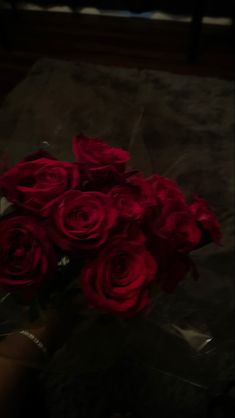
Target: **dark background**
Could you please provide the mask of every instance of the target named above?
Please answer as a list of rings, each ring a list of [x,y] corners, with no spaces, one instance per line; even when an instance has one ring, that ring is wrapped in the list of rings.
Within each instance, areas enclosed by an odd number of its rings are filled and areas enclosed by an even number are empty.
[[[170,0],[111,0],[59,0],[32,0],[31,2],[42,6],[51,5],[68,5],[72,8],[87,7],[96,7],[101,9],[116,10],[129,10],[135,13],[139,13],[151,10],[158,10],[176,14],[191,14],[196,4],[202,4],[206,15],[211,16],[230,16],[234,8],[234,2],[229,0],[225,1],[215,0],[176,0],[178,1]],[[8,2],[12,4],[21,2],[17,0]]]

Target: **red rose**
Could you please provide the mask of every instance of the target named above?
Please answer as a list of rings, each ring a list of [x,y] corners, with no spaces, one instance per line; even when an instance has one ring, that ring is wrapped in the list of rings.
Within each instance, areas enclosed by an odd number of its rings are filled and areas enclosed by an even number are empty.
[[[153,191],[153,195],[155,196],[156,200],[163,200],[167,199],[180,200],[184,202],[185,202],[185,197],[183,193],[175,182],[167,178],[163,177],[159,175],[154,175],[148,178],[148,180],[151,186]]]
[[[79,174],[77,165],[56,160],[55,159],[42,157],[32,160],[27,160],[20,162],[3,174],[0,178],[0,188],[5,196],[12,202],[16,204],[21,205],[29,209],[37,211],[41,211],[44,205],[60,195],[65,191],[77,187],[79,180]]]
[[[169,258],[167,263],[159,274],[157,280],[158,278],[158,284],[163,291],[169,292],[173,292],[176,288],[179,282],[183,280],[187,274],[194,268],[193,263],[189,256],[184,254],[178,253],[173,254],[169,254]]]
[[[153,237],[147,242],[149,250],[154,257],[158,265],[158,270],[156,278],[156,283],[161,290],[169,292],[173,292],[176,288],[179,282],[182,281],[191,270],[196,279],[196,269],[194,264],[187,253],[186,254],[175,249],[168,240],[157,237]]]
[[[47,234],[44,228],[34,218],[26,216],[13,216],[0,219],[0,285],[7,288],[37,288],[47,279],[52,277],[56,268],[56,259],[55,254],[48,240]]]
[[[152,199],[152,190],[148,182],[141,176],[133,176],[126,180],[126,184],[113,187],[110,192],[113,203],[119,214],[119,216],[128,220],[138,220],[143,218],[146,208],[150,205],[154,203]]]
[[[159,204],[153,212],[149,216],[148,222],[149,230],[156,236],[168,240],[168,245],[178,251],[189,252],[195,248],[200,243],[201,237],[201,232],[196,223],[188,206],[179,200],[168,199]]]
[[[220,243],[221,233],[220,223],[219,222],[217,218],[213,212],[209,207],[207,203],[204,199],[197,197],[195,197],[193,202],[190,206],[190,209],[194,217],[194,218],[202,227],[204,229],[208,232],[210,236],[212,241],[218,244]]]
[[[149,301],[148,289],[150,284],[154,279],[157,268],[156,262],[144,246],[139,246],[129,240],[118,237],[114,238],[103,247],[94,259],[88,261],[82,269],[81,278],[81,283],[83,291],[89,302],[91,307],[97,308],[116,313],[130,315],[135,313],[145,308]]]
[[[100,139],[90,138],[81,135],[74,138],[73,143],[73,149],[76,160],[79,164],[85,173],[85,177],[96,180],[97,176],[102,178],[111,175],[118,175],[119,173],[124,171],[126,164],[130,157],[128,152],[120,148],[112,147]]]
[[[82,192],[78,190],[68,191],[60,198],[54,201],[45,208],[46,213],[50,219],[49,231],[52,238],[56,245],[65,251],[75,251],[78,249],[85,249],[87,250],[99,247],[107,240],[111,229],[115,224],[117,216],[116,210],[112,206],[112,202],[108,195],[98,192]]]

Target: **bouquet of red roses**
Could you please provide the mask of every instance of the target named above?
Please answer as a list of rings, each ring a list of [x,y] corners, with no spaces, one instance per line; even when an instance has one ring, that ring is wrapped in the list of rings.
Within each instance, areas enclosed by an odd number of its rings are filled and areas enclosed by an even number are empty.
[[[196,197],[191,203],[187,203],[185,196],[176,183],[157,174],[147,178],[139,172],[125,169],[129,158],[129,153],[119,148],[111,147],[101,140],[85,137],[81,135],[73,140],[74,163],[60,161],[44,151],[28,157],[3,173],[0,177],[1,204],[0,209],[0,287],[10,292],[20,292],[28,297],[38,295],[48,283],[53,292],[59,286],[58,271],[72,264],[73,278],[70,273],[64,276],[68,284],[72,280],[80,286],[89,307],[124,315],[132,315],[144,309],[149,303],[150,288],[155,285],[159,288],[171,292],[187,272],[195,270],[189,255],[191,251],[210,241],[219,243],[220,235],[219,221],[202,198]]]

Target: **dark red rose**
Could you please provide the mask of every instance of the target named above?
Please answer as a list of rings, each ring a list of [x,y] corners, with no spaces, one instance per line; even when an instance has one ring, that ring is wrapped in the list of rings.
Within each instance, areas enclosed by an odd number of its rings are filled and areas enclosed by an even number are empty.
[[[164,265],[164,269],[162,269],[157,278],[158,286],[164,291],[171,293],[175,290],[179,282],[183,280],[190,271],[194,271],[195,267],[192,261],[189,256],[184,254],[178,253],[173,253],[169,255],[168,263]]]
[[[152,190],[149,184],[143,177],[138,175],[128,178],[125,184],[116,186],[111,189],[110,193],[113,203],[119,214],[123,218],[129,220],[138,220],[142,219],[148,206],[154,203],[152,196]]]
[[[213,212],[209,207],[207,203],[204,199],[195,196],[194,200],[190,206],[190,209],[193,215],[195,220],[202,226],[202,228],[208,232],[212,241],[218,244],[220,244],[221,233],[221,229],[220,224],[216,216]]]
[[[152,240],[147,242],[149,250],[155,258],[158,265],[158,270],[156,278],[156,283],[159,288],[164,291],[169,292],[173,292],[176,288],[179,282],[183,280],[189,272],[193,273],[194,278],[196,278],[196,269],[194,264],[189,255],[175,250],[175,249],[168,240],[156,237],[152,237]]]
[[[200,243],[201,237],[201,232],[189,208],[186,204],[179,200],[167,199],[157,206],[149,215],[147,220],[149,231],[157,237],[168,240],[168,245],[176,250],[184,252],[189,252],[195,248]]]
[[[104,178],[110,175],[116,176],[123,172],[128,161],[130,157],[128,152],[120,148],[112,147],[100,139],[90,138],[81,135],[74,138],[73,143],[73,149],[76,160],[79,164],[84,172],[87,179],[95,179],[98,177]]]
[[[185,202],[185,197],[183,193],[175,182],[167,178],[163,177],[159,175],[154,175],[148,178],[148,180],[153,190],[153,194],[157,200],[163,200],[167,199],[180,200],[184,202]]]
[[[3,174],[0,178],[0,188],[9,201],[35,211],[39,211],[49,202],[60,195],[65,191],[69,189],[74,189],[79,184],[79,175],[78,166],[74,164],[63,162],[50,158],[43,157],[33,160],[31,159],[20,162]]]
[[[115,225],[117,216],[116,210],[112,207],[112,203],[109,196],[99,192],[82,192],[78,190],[68,191],[60,198],[50,204],[45,209],[46,215],[49,216],[49,231],[53,240],[58,247],[65,251],[75,251],[78,249],[91,249],[96,248],[103,244],[108,238],[111,228]]]
[[[34,218],[26,216],[11,216],[0,219],[0,285],[9,289],[15,289],[22,288],[33,289],[37,288],[46,280],[52,278],[55,272],[56,266],[56,257],[45,230],[41,224],[37,222]]]
[[[145,247],[137,245],[131,240],[116,237],[110,240],[98,253],[94,259],[88,260],[83,269],[81,275],[81,283],[83,291],[89,302],[91,307],[123,315],[132,315],[145,308],[149,302],[149,286],[155,276],[157,269],[157,264]]]
[[[118,237],[133,243],[134,244],[140,246],[144,246],[146,242],[146,236],[143,231],[138,222],[131,222],[126,220],[122,218],[119,218],[115,226],[112,231],[112,236]]]

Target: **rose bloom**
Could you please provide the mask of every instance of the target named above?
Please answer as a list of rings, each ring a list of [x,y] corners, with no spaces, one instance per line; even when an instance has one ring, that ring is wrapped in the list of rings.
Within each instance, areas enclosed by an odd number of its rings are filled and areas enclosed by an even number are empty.
[[[8,289],[31,288],[38,288],[45,280],[49,279],[54,275],[56,267],[56,257],[45,230],[41,224],[36,221],[33,217],[23,216],[11,216],[0,219],[0,285]]]
[[[148,206],[154,203],[152,194],[152,190],[149,184],[144,177],[139,175],[135,175],[128,178],[124,184],[118,185],[113,187],[110,192],[110,195],[114,205],[118,212],[120,217],[129,220],[138,220],[142,219]]]
[[[124,171],[126,164],[130,158],[128,152],[120,148],[110,146],[106,143],[99,139],[91,138],[81,135],[74,138],[73,143],[73,150],[76,160],[79,164],[88,179],[95,179],[95,180],[99,177],[103,178],[112,175],[116,176]]]
[[[117,216],[116,210],[112,207],[112,203],[108,195],[98,192],[82,192],[78,190],[68,191],[60,198],[48,205],[44,211],[49,218],[48,227],[51,238],[59,248],[65,251],[75,251],[79,249],[90,250],[98,247],[104,243],[108,238],[111,228],[115,225]]]
[[[179,200],[167,199],[160,203],[149,215],[147,220],[148,230],[149,232],[157,237],[167,240],[169,246],[176,250],[184,252],[189,252],[198,246],[201,240],[202,234],[200,229],[195,221],[193,216],[189,208],[186,204]]]
[[[161,273],[158,278],[161,289],[169,293],[174,292],[179,282],[183,280],[190,271],[194,271],[193,272],[195,276],[195,267],[193,262],[187,254],[176,253],[169,257],[170,263],[169,261],[166,267]]]
[[[91,307],[123,315],[132,315],[145,308],[149,302],[149,287],[154,279],[157,269],[157,264],[153,258],[143,245],[139,245],[125,238],[114,237],[100,250],[94,259],[87,261],[82,270],[81,275],[81,283],[83,291]]]
[[[156,200],[163,200],[167,199],[180,200],[185,203],[185,197],[183,193],[175,182],[167,178],[163,177],[159,175],[153,175],[147,179],[152,188],[153,194],[154,195]]]
[[[157,262],[158,266],[158,273],[156,279],[156,283],[161,290],[168,292],[174,292],[179,282],[183,280],[186,276],[191,271],[196,279],[196,269],[194,264],[189,255],[186,253],[175,250],[175,249],[168,240],[155,237],[149,244],[149,248]]]
[[[75,164],[63,162],[50,158],[43,157],[41,158],[31,159],[20,162],[3,174],[0,178],[0,188],[9,201],[34,211],[41,211],[44,205],[60,195],[65,191],[69,189],[74,189],[79,184],[79,175],[78,166]]]
[[[194,201],[190,205],[190,209],[194,217],[194,218],[203,229],[208,232],[210,237],[212,241],[218,244],[220,243],[221,233],[221,229],[220,224],[217,218],[213,212],[209,207],[207,203],[204,199],[195,196]]]

